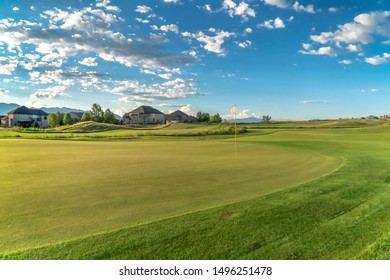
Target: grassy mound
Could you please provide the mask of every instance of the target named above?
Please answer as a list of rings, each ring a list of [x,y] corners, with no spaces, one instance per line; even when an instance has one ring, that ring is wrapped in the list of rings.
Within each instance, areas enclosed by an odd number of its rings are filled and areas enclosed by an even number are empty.
[[[117,125],[102,123],[98,123],[91,121],[87,121],[85,122],[81,122],[71,125],[62,126],[50,129],[49,131],[52,132],[73,133],[84,133],[95,132],[108,131],[121,129],[124,127]]]

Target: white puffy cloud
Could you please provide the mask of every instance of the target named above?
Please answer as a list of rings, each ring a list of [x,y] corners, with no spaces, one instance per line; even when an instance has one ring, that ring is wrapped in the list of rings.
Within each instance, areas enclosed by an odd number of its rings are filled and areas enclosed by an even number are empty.
[[[278,17],[276,19],[264,21],[264,23],[259,25],[261,26],[259,27],[264,27],[268,29],[276,29],[285,28],[285,24],[284,24],[283,20]]]
[[[300,53],[305,54],[324,54],[332,56],[344,53],[355,53],[359,56],[364,56],[364,46],[377,43],[379,42],[384,43],[390,39],[390,11],[373,11],[375,12],[361,14],[357,15],[352,22],[349,22],[345,24],[339,25],[337,30],[333,32],[323,32],[318,35],[313,35],[309,37],[315,44],[327,45],[316,50],[313,50],[311,45],[310,49],[301,50]],[[365,62],[374,65],[382,64],[390,61],[387,53],[365,58]],[[338,50],[337,52],[330,46],[334,45]],[[350,60],[340,60],[345,62]]]
[[[238,46],[242,48],[246,48],[250,46],[251,46],[252,42],[248,40],[244,41],[246,42],[242,42],[238,43],[237,41]]]
[[[160,27],[160,30],[166,32],[171,31],[169,32],[179,33],[179,29],[177,25],[173,24],[169,24],[171,25],[164,25]]]
[[[245,31],[246,34],[248,34],[253,32],[252,29],[253,28],[246,28]]]
[[[189,115],[195,116],[198,111],[197,108],[190,104],[186,104],[188,105],[181,106],[181,108],[179,110]]]
[[[42,89],[35,93],[30,95],[30,100],[39,99],[50,100],[55,99],[61,96],[65,95],[65,90],[66,92],[67,88],[68,87],[60,85],[62,86],[55,86]]]
[[[265,4],[279,7],[280,8],[287,8],[291,5],[285,0],[264,0]]]
[[[211,6],[209,4],[205,4],[207,5],[204,5],[204,9],[209,12],[212,12]]]
[[[339,9],[334,7],[330,7],[328,10],[329,12],[334,13],[338,12]]]
[[[312,45],[310,44],[303,44],[303,46],[304,50],[302,50],[298,51],[302,54],[313,55],[321,55],[334,56],[332,57],[337,56],[337,54],[336,50],[329,46],[325,47],[320,47],[318,50],[312,49]]]
[[[341,64],[343,64],[348,65],[354,63],[350,60],[342,60],[338,62]]]
[[[235,35],[235,33],[228,32],[224,31],[219,31],[219,32],[212,28],[211,32],[216,33],[215,36],[209,36],[205,34],[202,32],[195,33],[185,32],[182,33],[182,36],[196,39],[198,41],[205,44],[202,47],[206,50],[210,52],[213,52],[219,55],[225,55],[225,51],[222,47],[222,45],[225,41],[225,39]]]
[[[124,96],[125,97],[121,97],[122,101],[126,100],[127,102],[146,101],[152,102],[158,100],[167,100],[182,99],[202,95],[204,95],[198,92],[196,82],[192,79],[185,80],[181,78],[177,78],[161,83],[147,84],[141,83],[138,81],[124,81],[118,82],[117,86],[111,90],[112,93]]]
[[[253,17],[255,17],[256,14],[254,9],[248,6],[250,5],[242,1],[241,3],[237,5],[234,1],[230,0],[224,0],[222,4],[222,10],[226,10],[231,17],[237,16],[241,16],[244,20],[248,20],[248,16]]]
[[[304,6],[298,3],[300,2],[296,1],[293,5],[292,7],[295,11],[300,12],[312,13],[314,14],[316,12],[314,8],[314,5],[310,5]]]
[[[9,93],[9,91],[3,88],[0,88],[0,96],[3,96]]]
[[[87,58],[82,59],[84,60],[79,61],[79,63],[86,66],[93,67],[97,66],[98,64],[99,63],[95,62],[96,58],[94,57],[89,57]]]
[[[260,116],[252,112],[248,109],[244,109],[243,111],[238,113],[236,117],[238,119],[244,119],[253,117],[256,118],[260,118]]]
[[[365,58],[365,62],[366,62],[373,65],[377,65],[384,64],[390,61],[390,54],[388,53],[384,53],[382,56],[378,55],[377,55],[373,57]]]
[[[136,12],[141,13],[148,13],[152,11],[152,8],[145,5],[139,5],[135,10]]]
[[[163,0],[164,2],[169,3],[177,3],[180,1],[178,0]]]
[[[15,11],[19,11],[19,7],[13,7],[13,9],[11,10]]]
[[[7,75],[12,75],[13,72],[17,67],[19,63],[19,62],[18,58],[14,56],[4,57],[0,56],[0,74]]]
[[[113,30],[113,24],[121,21],[116,15],[88,7],[81,10],[70,10],[64,11],[60,9],[48,10],[40,15],[48,22],[51,27],[45,28],[43,23],[33,23],[26,21],[16,22],[10,19],[0,19],[0,42],[8,46],[8,50],[21,53],[21,46],[28,45],[35,47],[35,52],[41,55],[42,59],[38,61],[32,61],[26,58],[20,65],[30,70],[35,67],[40,67],[46,65],[60,67],[71,57],[84,54],[96,55],[107,61],[116,62],[130,67],[134,66],[161,67],[169,67],[175,64],[188,63],[194,61],[193,57],[180,54],[168,54],[161,45],[157,44],[158,41],[156,37],[131,38]],[[3,65],[2,63],[2,72],[10,72],[3,69],[15,69],[16,63],[8,63],[8,67]]]
[[[366,45],[373,41],[373,36],[378,35],[390,38],[390,11],[386,11],[384,12],[372,12],[368,14],[361,14],[355,17],[353,22],[347,23],[343,25],[339,25],[339,29],[334,32],[323,32],[319,35],[311,36],[311,39],[316,42],[323,44],[331,42],[337,42],[349,44],[360,43]]]

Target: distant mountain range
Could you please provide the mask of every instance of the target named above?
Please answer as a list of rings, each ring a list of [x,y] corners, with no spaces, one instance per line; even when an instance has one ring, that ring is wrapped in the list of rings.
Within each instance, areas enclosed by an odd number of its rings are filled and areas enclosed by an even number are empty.
[[[250,117],[248,118],[237,119],[236,122],[238,123],[257,123],[262,122],[262,119],[257,118],[253,117]],[[226,120],[230,123],[234,123],[234,119],[229,119],[231,120]]]
[[[36,109],[40,109],[46,112],[47,113],[54,113],[58,112],[58,111],[62,113],[77,112],[84,112],[83,110],[70,108],[64,107],[52,107],[50,108],[33,108]],[[9,103],[1,103],[0,101],[0,115],[7,115],[7,113],[19,107],[20,105],[13,103],[7,104]]]

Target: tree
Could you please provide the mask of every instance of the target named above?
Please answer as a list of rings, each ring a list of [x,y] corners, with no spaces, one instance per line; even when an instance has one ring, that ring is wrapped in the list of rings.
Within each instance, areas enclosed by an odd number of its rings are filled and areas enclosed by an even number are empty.
[[[212,123],[221,123],[222,121],[222,119],[218,113],[215,115],[211,116],[209,122]]]
[[[63,124],[63,122],[64,114],[58,111],[56,114],[56,116],[58,120],[58,126],[62,126]]]
[[[263,117],[262,115],[262,119],[263,123],[270,123],[271,119],[271,116],[268,115],[264,115]]]
[[[91,117],[90,113],[86,112],[84,113],[83,114],[81,120],[82,122],[87,121],[91,121]]]
[[[52,128],[55,127],[59,126],[59,120],[57,116],[57,114],[49,114],[48,118],[49,126],[50,127]]]
[[[91,117],[91,120],[97,122],[101,122],[103,121],[103,117],[104,113],[100,105],[96,103],[95,102],[92,106],[90,113]]]
[[[113,113],[109,110],[111,109],[106,109],[103,116],[103,119],[105,123],[113,123],[115,118]]]
[[[199,122],[208,122],[210,121],[210,117],[209,113],[198,112],[197,114],[197,118]]]
[[[63,124],[66,125],[70,125],[75,123],[75,119],[71,117],[70,113],[66,113],[63,118]]]

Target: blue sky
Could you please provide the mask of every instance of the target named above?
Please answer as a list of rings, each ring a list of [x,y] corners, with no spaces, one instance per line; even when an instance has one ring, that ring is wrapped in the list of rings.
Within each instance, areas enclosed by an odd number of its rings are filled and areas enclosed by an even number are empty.
[[[239,118],[267,115],[279,120],[292,120],[324,118],[359,117],[371,114],[377,115],[390,114],[390,2],[385,0],[370,1],[266,0],[157,0],[139,1],[135,0],[59,1],[4,1],[0,2],[0,102],[15,103],[36,107],[69,107],[88,110],[94,102],[121,115],[141,105],[149,105],[166,112],[179,109],[192,114],[203,111],[229,118],[229,108],[236,103]]]

